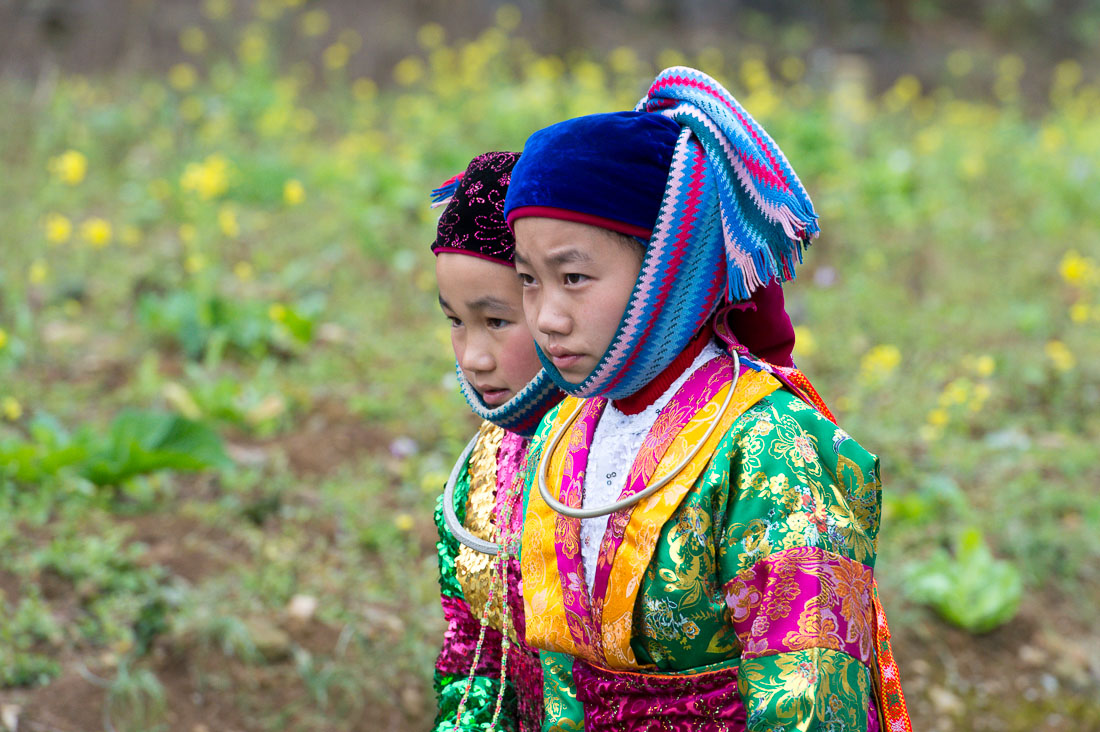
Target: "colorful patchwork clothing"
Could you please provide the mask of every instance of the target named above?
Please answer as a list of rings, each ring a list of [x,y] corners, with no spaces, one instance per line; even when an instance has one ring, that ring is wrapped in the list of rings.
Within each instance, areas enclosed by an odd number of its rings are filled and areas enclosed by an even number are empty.
[[[463,695],[467,696],[459,731],[485,730],[492,719],[500,689],[504,619],[499,597],[493,598],[489,608],[489,623],[477,667],[471,675],[483,611],[487,606],[496,558],[461,545],[444,522],[441,496],[434,514],[439,534],[437,546],[440,572],[441,600],[447,625],[443,646],[435,666],[434,683],[439,709],[432,729],[436,732],[454,731]],[[499,543],[504,532],[518,532],[521,519],[520,491],[507,489],[521,479],[528,440],[485,421],[480,429],[473,450],[458,476],[454,494],[456,514],[467,530],[480,538]],[[512,620],[502,712],[495,729],[513,732],[531,732],[540,728],[542,717],[542,673],[537,651],[523,643],[524,621],[518,560],[510,558],[506,566],[507,599]]]
[[[664,408],[633,463],[620,498],[667,478],[661,490],[609,516],[590,591],[579,542],[581,521],[555,512],[540,494],[540,479],[551,497],[570,507],[581,507],[588,452],[605,400],[568,398],[545,418],[528,452],[522,553],[523,597],[529,644],[542,649],[546,730],[883,730],[883,683],[900,694],[873,578],[881,496],[878,460],[818,410],[797,397],[751,359],[743,359],[731,394],[734,359],[723,355],[698,368]],[[893,677],[885,680],[880,668],[892,668]]]

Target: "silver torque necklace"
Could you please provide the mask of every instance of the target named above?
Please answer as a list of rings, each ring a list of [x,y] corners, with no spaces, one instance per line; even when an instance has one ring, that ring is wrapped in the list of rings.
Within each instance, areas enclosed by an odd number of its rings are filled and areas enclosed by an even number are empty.
[[[659,480],[633,495],[604,506],[589,508],[576,508],[567,506],[551,495],[547,485],[547,476],[550,460],[562,439],[583,407],[583,403],[577,407],[569,417],[564,426],[549,442],[538,470],[538,486],[541,497],[555,512],[574,518],[584,519],[604,516],[634,505],[657,492],[683,470],[696,456],[706,442],[710,439],[724,415],[730,403],[738,381],[740,366],[740,357],[734,350],[734,375],[722,405],[703,437],[696,444],[690,453],[671,471]]]
[[[458,519],[454,506],[454,492],[458,478],[476,444],[477,434],[467,444],[454,466],[448,479],[443,496],[443,513],[446,526],[460,543],[476,551],[493,556],[497,555],[500,550],[500,545],[480,538],[468,531]]]

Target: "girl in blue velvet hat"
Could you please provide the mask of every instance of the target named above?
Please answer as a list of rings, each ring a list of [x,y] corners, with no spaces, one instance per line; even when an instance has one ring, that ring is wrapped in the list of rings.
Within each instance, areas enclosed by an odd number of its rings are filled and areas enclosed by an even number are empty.
[[[784,155],[752,117],[713,79],[689,68],[662,71],[636,111],[576,118],[532,134],[512,175],[504,212],[516,235],[515,267],[523,285],[523,309],[545,371],[570,396],[544,418],[528,453],[521,565],[527,642],[542,649],[546,728],[600,730],[905,730],[909,726],[873,577],[881,495],[878,460],[840,428],[789,375],[751,353],[731,326],[731,311],[792,277],[805,247],[819,230],[812,204]]]

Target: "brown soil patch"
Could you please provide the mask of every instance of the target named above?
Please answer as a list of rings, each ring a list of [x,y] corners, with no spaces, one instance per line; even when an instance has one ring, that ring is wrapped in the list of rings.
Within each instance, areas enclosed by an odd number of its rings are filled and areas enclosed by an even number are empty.
[[[344,413],[317,410],[304,421],[302,430],[279,440],[277,444],[285,451],[292,470],[300,476],[315,476],[329,474],[343,463],[367,453],[381,449],[384,444],[384,434],[370,428],[360,418]]]
[[[0,568],[0,598],[4,599],[9,603],[17,603],[22,595],[22,582],[19,577],[14,573]]]
[[[1058,632],[1054,634],[1049,609],[1058,606],[1038,601],[1024,607],[1013,621],[989,633],[976,636],[933,619],[907,626],[892,626],[893,645],[914,730],[989,730],[999,732],[1075,732],[1086,729],[1100,729],[1100,639],[1090,640],[1089,629],[1076,627],[1077,621],[1068,617],[1058,621]],[[1066,638],[1085,639],[1071,645]]]
[[[162,565],[174,575],[181,577],[193,584],[207,576],[219,573],[248,551],[244,543],[220,529],[188,517],[170,514],[148,514],[125,520],[133,529],[131,540],[145,544],[148,548],[142,556],[142,562],[147,565]]]
[[[367,454],[383,450],[387,442],[386,432],[370,427],[361,417],[349,414],[343,404],[334,400],[321,400],[309,414],[296,421],[296,431],[267,440],[258,440],[242,435],[230,436],[229,452],[239,462],[263,464],[272,450],[283,453],[291,470],[299,477],[315,477],[331,474],[343,464]]]

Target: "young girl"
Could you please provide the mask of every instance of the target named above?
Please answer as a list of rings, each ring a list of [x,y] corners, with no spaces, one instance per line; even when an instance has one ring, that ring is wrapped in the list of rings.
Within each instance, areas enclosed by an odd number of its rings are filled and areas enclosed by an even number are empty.
[[[661,73],[636,112],[586,116],[554,125],[529,137],[508,192],[505,213],[514,231],[525,313],[545,368],[570,397],[547,415],[530,447],[521,558],[528,642],[542,649],[547,729],[601,730],[880,730],[909,729],[873,579],[880,502],[879,461],[806,400],[813,396],[792,369],[776,369],[748,354],[731,326],[744,303],[757,304],[764,330],[777,305],[771,285],[787,280],[818,225],[811,204],[795,174],[773,141],[719,84],[699,71],[677,67]],[[776,346],[782,361],[784,335],[755,332],[755,341]]]
[[[464,172],[433,192],[438,205],[446,204],[433,245],[441,309],[449,321],[461,388],[473,411],[485,421],[457,464],[436,510],[442,601],[447,629],[434,676],[439,708],[434,730],[477,729],[538,730],[542,716],[542,680],[537,652],[523,643],[524,621],[515,556],[521,517],[521,466],[530,436],[546,411],[560,400],[562,394],[542,370],[523,316],[521,288],[513,267],[513,238],[502,215],[505,192],[518,154],[499,152],[477,156]]]

